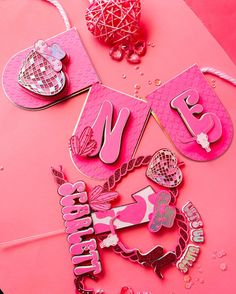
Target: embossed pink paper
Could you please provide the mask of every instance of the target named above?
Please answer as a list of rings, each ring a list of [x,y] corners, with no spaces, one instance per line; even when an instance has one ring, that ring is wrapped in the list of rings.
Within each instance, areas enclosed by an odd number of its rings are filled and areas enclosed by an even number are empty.
[[[209,84],[197,65],[194,65],[169,81],[149,95],[148,94],[147,100],[151,103],[151,107],[158,119],[177,148],[182,154],[191,159],[201,161],[210,160],[216,158],[225,152],[228,148],[231,142],[233,134],[233,128],[232,123],[227,111],[214,91]],[[185,117],[183,112],[179,113],[180,110],[173,109],[173,103],[182,93],[187,92],[195,94],[198,93],[199,97],[197,104],[192,106],[192,108],[186,104],[185,111],[189,118]],[[207,132],[210,143],[212,140],[211,150],[205,150],[201,145],[196,142],[198,138],[189,139],[194,133],[188,129],[192,130],[192,125],[190,129],[190,122],[199,132],[197,135],[205,134],[207,128],[209,128],[210,133]],[[202,133],[200,132],[198,127],[201,127]],[[212,126],[209,125],[212,120]],[[196,107],[196,111],[192,109]],[[191,111],[194,112],[190,115]],[[192,120],[190,120],[192,115]]]
[[[3,73],[3,84],[6,95],[10,100],[18,106],[28,109],[42,109],[48,107],[73,96],[86,89],[94,83],[99,81],[96,71],[82,43],[76,28],[71,28],[71,29],[55,36],[47,40],[48,44],[57,43],[59,44],[69,57],[65,71],[67,77],[66,86],[66,93],[63,93],[49,99],[40,99],[34,96],[20,86],[17,81],[19,72],[22,66],[22,64],[26,56],[33,47],[21,51],[11,58],[7,64]]]
[[[147,102],[141,100],[114,90],[98,83],[93,85],[88,95],[82,112],[76,125],[73,135],[80,135],[86,127],[93,126],[101,107],[105,101],[111,102],[113,106],[113,115],[112,122],[114,126],[120,111],[124,107],[130,110],[130,116],[124,129],[124,132],[121,139],[121,145],[119,157],[114,164],[105,164],[98,156],[94,157],[88,157],[76,156],[72,151],[71,156],[73,161],[78,169],[87,176],[98,179],[106,179],[113,174],[113,173],[121,164],[121,163],[129,161],[135,154],[135,152],[140,140],[150,112],[150,108]],[[111,143],[110,148],[115,148]],[[114,138],[115,142],[118,143],[116,138]]]

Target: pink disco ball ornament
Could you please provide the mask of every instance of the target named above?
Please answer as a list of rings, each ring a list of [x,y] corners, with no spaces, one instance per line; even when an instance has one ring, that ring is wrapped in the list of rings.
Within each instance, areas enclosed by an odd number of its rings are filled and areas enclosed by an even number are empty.
[[[139,25],[141,10],[141,5],[140,0],[91,0],[90,3],[91,3],[86,12],[86,20],[89,31],[96,37],[101,40],[113,46],[115,43],[126,42],[131,40],[135,38],[140,32],[140,25]]]

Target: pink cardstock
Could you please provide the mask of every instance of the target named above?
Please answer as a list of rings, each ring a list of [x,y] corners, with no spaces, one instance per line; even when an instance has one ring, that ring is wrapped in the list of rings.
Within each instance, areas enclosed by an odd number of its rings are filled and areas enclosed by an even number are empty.
[[[156,192],[151,186],[147,186],[147,187],[133,194],[132,197],[135,201],[134,203],[130,203],[126,205],[115,207],[108,210],[104,211],[93,212],[91,215],[93,220],[93,225],[95,234],[99,234],[107,232],[111,230],[110,222],[114,220],[113,224],[115,229],[121,229],[142,224],[149,222],[149,230],[152,232],[156,232],[160,230],[162,226],[168,227],[168,228],[172,227],[175,217],[176,213],[176,209],[172,206],[168,205],[170,203],[171,195],[168,191],[162,190]],[[159,218],[157,222],[156,220],[157,216]]]
[[[110,231],[110,223],[112,219],[116,218],[114,221],[114,227],[117,229],[125,228],[136,225],[144,223],[149,222],[150,217],[154,210],[154,206],[157,195],[151,186],[149,186],[133,194],[132,197],[135,201],[135,203],[131,203],[123,206],[115,207],[109,210],[105,211],[96,212],[92,213],[93,225],[95,232],[95,234],[99,234]]]
[[[101,151],[100,156],[84,156],[86,157],[79,156],[71,152],[71,156],[74,163],[81,172],[90,177],[98,179],[106,179],[113,174],[116,169],[121,165],[121,163],[129,161],[135,154],[135,152],[140,140],[150,113],[150,108],[147,102],[122,93],[109,88],[98,83],[93,85],[88,95],[73,134],[79,137],[85,128],[95,126],[94,135],[97,141],[100,140],[96,137],[97,133],[97,123],[95,123],[102,106],[106,103],[109,107],[113,106],[112,110],[112,120],[110,116],[112,123],[112,131],[115,130],[115,126],[118,124],[119,118],[124,127],[122,127],[123,133],[121,139],[121,141],[117,139],[118,135],[113,138],[109,138],[109,144],[106,148],[106,152],[104,156],[108,157],[109,146],[111,155],[114,149],[116,149],[120,142],[121,146],[118,158],[112,165],[104,162],[101,158]],[[107,124],[106,124],[104,136],[105,140],[109,135],[107,129]],[[105,145],[99,142],[98,146],[102,145],[101,150],[103,150]],[[123,111],[125,116],[122,120],[121,115]],[[100,123],[104,123],[102,119]],[[116,144],[114,145],[114,140]]]
[[[201,161],[211,160],[223,154],[228,148],[232,140],[233,132],[232,122],[227,111],[216,94],[196,64],[192,66],[147,96],[147,100],[151,103],[151,107],[154,114],[173,142],[178,150],[187,157],[194,160]]]
[[[66,53],[68,57],[68,61],[66,62],[64,71],[67,79],[66,82],[66,89],[62,93],[45,99],[34,95],[29,91],[20,86],[17,81],[19,72],[26,57],[33,47],[28,48],[18,53],[11,58],[4,69],[3,76],[3,85],[6,96],[15,104],[20,107],[27,109],[36,110],[43,109],[58,103],[72,97],[85,90],[94,83],[99,81],[96,71],[83,45],[76,28],[72,28],[47,40],[48,44],[58,43]]]

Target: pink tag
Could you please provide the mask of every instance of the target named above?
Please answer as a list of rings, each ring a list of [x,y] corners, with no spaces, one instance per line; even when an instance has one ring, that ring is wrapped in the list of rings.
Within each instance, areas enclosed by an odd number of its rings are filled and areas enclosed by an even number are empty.
[[[218,157],[225,152],[231,143],[233,132],[233,128],[231,120],[226,110],[200,70],[197,65],[194,65],[157,89],[147,97],[153,111],[178,150],[187,157],[194,160],[203,161],[210,160]]]
[[[26,109],[37,110],[46,108],[74,96],[87,89],[94,83],[98,82],[99,79],[90,59],[81,41],[76,28],[72,28],[46,40],[47,45],[44,43],[36,42],[36,47],[52,65],[58,71],[62,65],[60,60],[64,58],[66,53],[68,60],[64,62],[63,72],[65,73],[66,81],[63,91],[54,96],[50,96],[50,100],[46,97],[30,93],[30,91],[25,89],[17,83],[19,73],[22,67],[24,61],[30,52],[37,52],[33,46],[18,53],[11,58],[7,64],[3,73],[3,85],[6,96],[16,105]],[[44,75],[44,70],[42,67],[42,75]]]
[[[94,84],[91,89],[86,100],[83,110],[77,123],[71,140],[72,158],[75,164],[80,171],[90,177],[100,179],[108,179],[122,163],[130,160],[135,154],[135,152],[150,113],[150,108],[147,102],[132,97],[99,84]]]

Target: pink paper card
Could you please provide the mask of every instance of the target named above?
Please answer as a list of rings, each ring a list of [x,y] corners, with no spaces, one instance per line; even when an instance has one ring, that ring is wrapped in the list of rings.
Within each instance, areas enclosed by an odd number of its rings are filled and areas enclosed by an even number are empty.
[[[67,55],[67,61],[65,65],[66,85],[66,90],[57,95],[46,98],[40,96],[36,96],[19,85],[17,81],[19,72],[26,57],[32,49],[33,47],[28,48],[18,53],[9,60],[3,73],[3,85],[6,96],[14,103],[18,106],[23,108],[32,110],[43,109],[58,103],[74,96],[85,90],[94,83],[99,81],[96,71],[83,45],[76,28],[71,28],[71,29],[55,36],[47,40],[47,44],[51,45],[55,43],[59,45]]]
[[[165,130],[176,147],[182,154],[191,159],[199,161],[204,161],[216,158],[223,154],[229,148],[233,134],[233,128],[232,123],[227,111],[216,94],[203,75],[197,65],[194,65],[169,81],[149,95],[147,99],[151,104],[152,111],[162,126]]]
[[[76,146],[72,146],[71,156],[74,163],[81,172],[90,177],[98,179],[106,179],[119,167],[121,163],[130,160],[134,155],[140,140],[150,113],[150,109],[148,103],[119,92],[97,83],[93,85],[87,97],[81,114],[75,128],[73,135],[79,141],[81,141],[81,136],[86,128],[90,127],[93,133],[91,142],[87,144],[88,147],[95,143],[95,150],[92,151],[89,156],[79,156],[76,153]],[[70,143],[74,145],[77,143]]]

